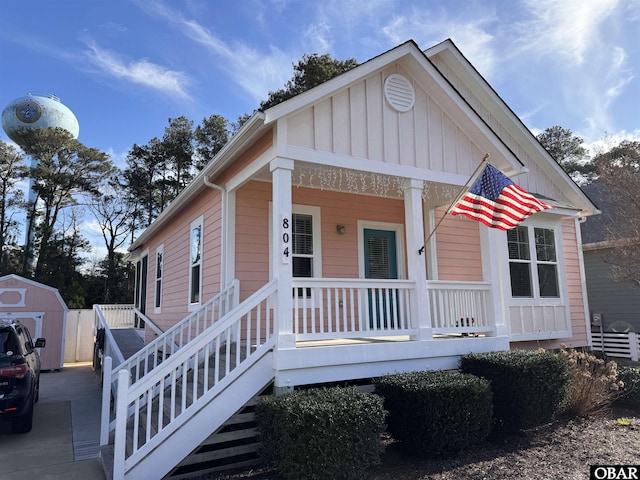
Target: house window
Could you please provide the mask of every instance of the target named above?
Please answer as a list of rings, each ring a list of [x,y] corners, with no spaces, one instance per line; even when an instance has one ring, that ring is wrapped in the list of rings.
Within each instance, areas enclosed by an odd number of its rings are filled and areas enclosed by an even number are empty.
[[[558,278],[557,274],[558,270],[555,237],[555,233],[553,229],[537,227],[519,226],[507,232],[512,297],[520,297],[559,298]]]
[[[202,218],[201,218],[191,224],[190,239],[190,254],[189,295],[189,303],[192,305],[200,303],[201,299],[202,257]]]
[[[160,313],[161,306],[162,302],[162,286],[163,264],[163,246],[159,246],[156,251],[156,262],[155,289],[155,298],[154,305],[156,313]]]
[[[313,215],[292,213],[292,273],[293,277],[313,277],[314,273],[313,268]],[[311,289],[307,287],[306,291],[299,287],[296,296],[310,298],[311,296]]]
[[[292,216],[292,249],[293,277],[313,277],[314,273],[313,268],[313,258],[314,254],[313,243],[313,219],[312,215],[294,213]]]

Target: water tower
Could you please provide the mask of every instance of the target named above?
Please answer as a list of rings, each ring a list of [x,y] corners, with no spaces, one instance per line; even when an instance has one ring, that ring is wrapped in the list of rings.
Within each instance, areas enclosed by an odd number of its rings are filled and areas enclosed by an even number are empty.
[[[2,113],[2,126],[8,137],[21,147],[24,147],[28,132],[37,129],[58,127],[68,131],[76,140],[79,134],[79,123],[72,111],[62,103],[56,95],[30,94],[13,100],[5,107]],[[26,237],[26,246],[30,247],[32,243],[34,230],[33,217],[30,217]],[[32,203],[36,201],[35,193],[33,189],[33,179],[31,179],[28,196],[29,202]],[[31,167],[35,166],[33,158]]]
[[[53,128],[58,127],[67,131],[76,139],[79,134],[79,127],[78,120],[70,109],[60,102],[59,98],[54,95],[30,94],[14,99],[6,106],[2,113],[2,126],[8,137],[20,146],[24,144],[25,136],[30,130],[42,128]]]

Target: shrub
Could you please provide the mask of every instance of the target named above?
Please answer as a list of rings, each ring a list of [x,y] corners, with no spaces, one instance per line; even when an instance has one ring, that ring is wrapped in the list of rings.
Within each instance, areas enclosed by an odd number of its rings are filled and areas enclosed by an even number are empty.
[[[482,377],[490,381],[494,398],[494,412],[497,429],[511,432],[538,426],[553,420],[562,410],[567,398],[570,381],[569,365],[567,360],[559,355],[543,351],[513,350],[509,351],[462,355],[460,362],[460,371]]]
[[[575,415],[585,416],[603,413],[618,396],[621,383],[618,379],[616,362],[611,361],[607,362],[603,359],[597,357],[591,353],[578,351],[574,349],[562,349],[560,354],[569,361],[571,377],[571,383],[567,403],[567,411]]]
[[[385,398],[385,407],[388,411],[388,430],[394,438],[402,442],[402,446],[410,453],[417,456],[432,455],[451,455],[482,441],[491,433],[493,410],[491,387],[487,381],[477,377],[456,372],[435,371],[398,374],[375,379],[376,392]]]
[[[618,379],[622,384],[620,393],[618,400],[621,404],[640,409],[640,368],[636,367],[620,367],[618,373]]]
[[[256,419],[267,460],[285,479],[365,479],[369,469],[381,463],[380,456],[384,448],[380,438],[385,428],[385,413],[382,399],[375,394],[359,392],[354,388],[334,388],[303,390],[280,396],[266,398],[256,406]]]

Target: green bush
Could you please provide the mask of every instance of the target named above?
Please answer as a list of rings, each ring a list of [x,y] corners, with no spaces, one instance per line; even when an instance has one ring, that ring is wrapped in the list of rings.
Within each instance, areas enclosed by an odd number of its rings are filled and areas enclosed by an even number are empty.
[[[456,372],[433,371],[398,374],[379,378],[374,381],[376,392],[385,398],[384,406],[388,413],[388,430],[396,440],[401,441],[404,448],[413,455],[420,456],[452,455],[482,441],[491,433],[493,408],[491,387],[487,381],[477,377]]]
[[[516,431],[541,425],[554,419],[563,409],[566,404],[571,380],[568,361],[560,355],[543,351],[513,350],[512,351],[462,355],[460,362],[460,371],[482,377],[490,381],[494,397],[494,412],[497,429],[505,431]]]
[[[618,378],[623,384],[620,394],[618,398],[618,402],[624,405],[640,409],[640,368],[636,367],[620,366],[618,370]]]
[[[286,479],[324,480],[329,479],[360,479],[367,478],[369,470],[381,463],[380,456],[384,449],[380,436],[385,430],[385,413],[382,399],[377,395],[360,392],[353,388],[339,388],[335,387],[303,390],[280,396],[267,398],[256,406],[257,423],[267,460]]]

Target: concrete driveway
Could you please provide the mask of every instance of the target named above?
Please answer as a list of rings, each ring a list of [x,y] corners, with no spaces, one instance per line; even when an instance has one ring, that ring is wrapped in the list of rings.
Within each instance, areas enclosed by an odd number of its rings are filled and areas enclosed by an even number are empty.
[[[0,422],[0,477],[4,480],[52,480],[56,479],[75,480],[99,480],[106,479],[99,458],[99,427],[101,396],[101,389],[90,362],[89,363],[65,364],[63,370],[42,372],[40,382],[40,401],[35,405],[32,431],[26,434],[11,434],[9,422]]]

